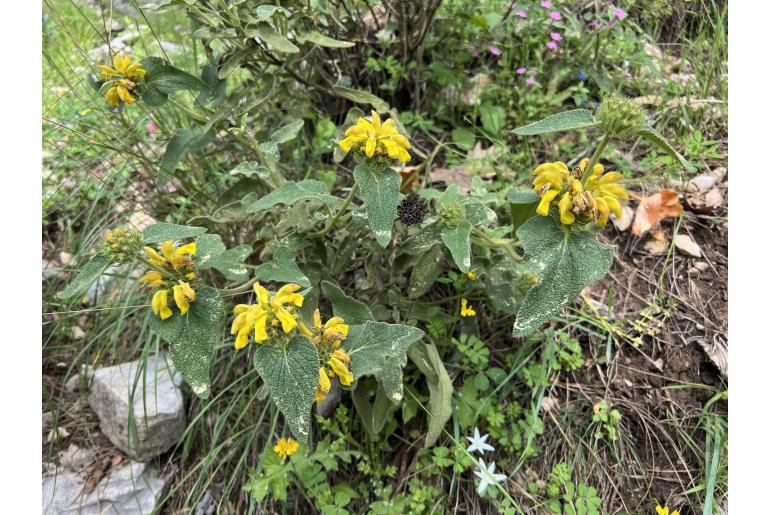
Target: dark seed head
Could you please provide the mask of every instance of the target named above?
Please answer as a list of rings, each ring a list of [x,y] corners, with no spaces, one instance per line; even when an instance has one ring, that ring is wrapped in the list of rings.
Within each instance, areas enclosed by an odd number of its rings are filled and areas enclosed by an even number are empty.
[[[406,226],[418,225],[423,222],[427,215],[428,211],[428,206],[427,201],[416,194],[412,193],[402,200],[397,209],[398,218]]]

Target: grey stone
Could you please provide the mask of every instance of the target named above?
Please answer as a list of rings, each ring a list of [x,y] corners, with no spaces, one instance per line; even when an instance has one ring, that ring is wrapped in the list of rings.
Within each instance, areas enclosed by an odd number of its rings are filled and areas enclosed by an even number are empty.
[[[86,475],[60,469],[57,475],[43,479],[43,515],[148,515],[154,512],[167,487],[167,482],[159,476],[154,466],[137,462],[130,462],[112,471],[99,482],[94,490],[84,496],[83,489],[86,479]]]
[[[144,373],[141,360],[95,370],[88,398],[88,402],[99,418],[101,430],[112,443],[132,459],[139,461],[147,461],[166,451],[180,441],[186,425],[183,394],[181,389],[182,378],[164,354],[148,356],[146,369]],[[129,424],[129,413],[132,409],[133,424]]]

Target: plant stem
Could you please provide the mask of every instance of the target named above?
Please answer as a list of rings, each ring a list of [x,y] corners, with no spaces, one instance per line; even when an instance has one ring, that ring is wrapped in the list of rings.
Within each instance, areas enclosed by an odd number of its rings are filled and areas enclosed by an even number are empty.
[[[258,280],[256,278],[252,278],[247,282],[235,287],[228,289],[217,289],[222,294],[234,294],[243,293],[250,290],[252,285]]]
[[[329,224],[325,228],[320,231],[308,234],[311,237],[318,238],[326,236],[333,228],[345,212],[348,207],[352,201],[357,192],[359,188],[357,182],[350,191],[343,204]]]
[[[175,275],[164,269],[156,265],[142,256],[137,256],[136,259],[147,266],[160,273],[164,277],[174,280],[178,278]]]
[[[598,162],[602,154],[610,140],[610,135],[605,135],[599,143],[595,151],[591,157],[588,164],[584,170],[581,178],[581,182],[584,187],[586,186],[588,180],[592,173],[594,167]]]

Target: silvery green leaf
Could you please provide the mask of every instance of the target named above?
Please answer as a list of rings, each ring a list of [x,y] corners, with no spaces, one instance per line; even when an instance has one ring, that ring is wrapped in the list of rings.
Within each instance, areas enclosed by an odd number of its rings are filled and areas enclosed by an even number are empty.
[[[196,292],[196,299],[190,303],[190,307],[186,315],[182,316],[176,308],[172,308],[174,312],[171,318],[164,320],[155,315],[151,315],[150,326],[153,331],[170,344],[172,361],[196,395],[204,400],[210,396],[210,366],[215,344],[221,339],[220,332],[224,314],[224,302],[215,288],[205,287]]]
[[[321,281],[321,290],[323,294],[332,304],[333,311],[334,315],[343,318],[347,324],[352,325],[363,324],[367,321],[375,319],[368,305],[349,296],[337,285],[328,281]]]
[[[428,292],[441,273],[441,266],[444,256],[441,246],[436,245],[423,254],[415,265],[411,273],[408,294],[410,298],[416,299]]]
[[[295,283],[305,287],[310,287],[311,283],[304,273],[298,267],[295,256],[291,249],[286,245],[282,245],[277,247],[273,255],[272,261],[260,264],[254,271],[255,278],[260,281],[266,282]]]
[[[373,106],[375,110],[381,113],[387,112],[389,109],[387,102],[367,91],[358,90],[340,86],[333,86],[332,91],[339,96],[360,104],[369,104]]]
[[[323,47],[334,48],[349,48],[355,46],[355,43],[349,41],[337,40],[322,34],[315,30],[301,36],[303,40],[311,42]]]
[[[255,367],[276,405],[283,415],[295,438],[304,444],[308,440],[312,418],[311,412],[319,379],[320,362],[316,348],[307,338],[297,335],[292,338],[284,348],[266,343],[255,347],[254,358]]]
[[[415,255],[426,251],[432,247],[441,240],[441,229],[437,223],[432,224],[424,227],[417,233],[406,239],[400,246],[401,250],[406,253],[411,255]]]
[[[75,277],[65,288],[56,295],[57,299],[67,300],[74,297],[79,294],[83,293],[106,269],[111,263],[109,258],[101,254],[97,254],[87,263],[80,269]]]
[[[386,367],[394,360],[405,364],[405,354],[408,348],[415,342],[420,340],[424,333],[418,328],[406,325],[368,321],[364,324],[351,326],[346,340],[343,345],[351,359],[351,372],[356,379],[366,375],[380,376],[386,371]],[[403,394],[398,392],[390,398],[394,401],[400,401]]]
[[[176,241],[199,236],[205,233],[208,229],[200,227],[185,226],[171,223],[159,222],[144,229],[143,235],[145,243],[157,243],[169,240]]]
[[[307,199],[320,201],[330,207],[334,207],[338,206],[342,203],[341,199],[329,194],[327,186],[322,182],[311,179],[298,182],[288,182],[256,201],[247,208],[247,212],[252,213],[256,213],[274,206],[278,204],[283,204],[289,206],[301,200]]]
[[[470,269],[471,263],[471,250],[470,237],[472,226],[468,220],[464,220],[456,229],[447,228],[441,229],[441,239],[449,250],[454,260],[458,267],[462,272],[466,272]]]
[[[431,343],[418,342],[409,348],[408,353],[409,357],[426,377],[430,394],[430,409],[428,429],[424,446],[429,447],[433,445],[441,434],[442,429],[452,414],[452,404],[453,384],[435,345]]]
[[[260,24],[255,30],[257,37],[266,43],[270,48],[283,53],[295,53],[299,52],[299,48],[297,47],[289,40],[267,24]]]
[[[590,127],[597,125],[592,113],[588,110],[584,109],[577,109],[552,115],[531,124],[514,129],[513,133],[519,135],[533,135],[550,133],[559,131]]]
[[[300,119],[292,122],[279,128],[270,135],[270,140],[277,144],[281,144],[296,138],[299,132],[304,125],[304,120]]]
[[[360,189],[359,196],[363,202],[369,223],[377,241],[382,247],[386,247],[391,240],[393,224],[397,215],[397,208],[399,201],[401,177],[398,173],[389,168],[376,172],[368,166],[358,164],[353,171],[354,178]]]
[[[689,164],[685,158],[675,150],[667,140],[659,133],[655,129],[648,125],[643,125],[638,131],[637,135],[645,138],[655,144],[661,149],[677,160],[680,165],[685,169],[692,170],[693,166]]]
[[[466,220],[473,226],[480,225],[486,223],[492,223],[497,221],[497,216],[495,212],[480,202],[470,200],[463,203],[466,211]]]
[[[538,283],[528,290],[519,309],[513,332],[514,336],[526,336],[532,332],[549,319],[559,313],[564,306],[575,298],[588,284],[603,277],[608,271],[613,259],[614,247],[598,242],[595,236],[587,231],[577,232],[558,224],[553,218],[536,216],[530,219],[515,232],[522,243],[530,265],[538,278]]]

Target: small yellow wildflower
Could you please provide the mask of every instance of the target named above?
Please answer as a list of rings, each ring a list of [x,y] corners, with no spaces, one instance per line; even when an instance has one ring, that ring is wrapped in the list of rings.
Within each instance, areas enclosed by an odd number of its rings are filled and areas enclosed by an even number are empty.
[[[100,78],[110,81],[111,87],[106,91],[105,96],[106,101],[117,108],[121,101],[127,105],[131,105],[135,102],[135,98],[131,93],[136,86],[137,81],[142,80],[147,72],[137,63],[132,63],[132,57],[118,53],[113,60],[113,67],[99,64]]]
[[[355,125],[347,129],[345,133],[346,137],[339,144],[343,151],[348,152],[353,149],[371,158],[377,155],[386,155],[403,163],[412,159],[408,151],[411,146],[407,138],[399,133],[394,121],[391,117],[382,124],[379,114],[374,109],[371,113],[371,121],[360,116]]]
[[[288,438],[283,438],[283,437],[278,440],[277,444],[273,448],[274,452],[280,456],[284,460],[285,460],[299,449],[300,445],[297,441],[290,437]]]
[[[467,277],[470,281],[476,281],[477,279],[477,275],[472,271],[470,271],[466,273]]]
[[[346,351],[341,347],[341,343],[345,340],[349,330],[348,326],[341,317],[335,316],[323,323],[320,314],[320,310],[316,309],[313,315],[313,328],[308,328],[303,322],[299,323],[299,332],[309,338],[318,348],[320,353],[322,366],[319,370],[319,382],[316,393],[316,401],[323,400],[325,395],[331,388],[331,377],[338,377],[340,385],[351,386],[354,379],[349,367],[350,359]]]
[[[285,335],[291,333],[297,326],[297,316],[292,306],[301,307],[305,297],[295,292],[302,287],[297,284],[290,283],[283,286],[273,295],[257,282],[253,287],[257,300],[257,304],[240,304],[235,306],[234,311],[235,316],[231,329],[231,334],[236,335],[235,349],[243,349],[249,342],[249,334],[253,332],[255,343],[262,343],[269,338],[268,327],[272,329],[280,325]]]
[[[622,214],[621,200],[628,200],[629,196],[625,188],[617,182],[623,177],[619,172],[604,173],[604,167],[600,164],[595,165],[584,187],[581,178],[583,171],[590,160],[584,158],[571,175],[565,163],[561,162],[540,164],[533,172],[535,176],[533,187],[542,198],[535,212],[542,216],[548,216],[552,202],[557,201],[561,224],[571,225],[578,219],[583,222],[595,222],[602,227],[606,225],[610,212],[619,218]]]
[[[475,310],[469,304],[468,300],[465,298],[461,298],[461,317],[473,317],[477,314]]]
[[[656,508],[657,515],[679,515],[679,511],[678,510],[674,510],[670,512],[668,507],[662,507],[659,505],[657,505]]]
[[[151,306],[153,313],[157,315],[164,321],[174,315],[168,304],[168,297],[170,293],[183,316],[187,313],[191,302],[196,299],[196,294],[189,282],[196,278],[192,257],[196,251],[195,243],[184,245],[176,249],[173,241],[168,240],[161,245],[161,253],[148,246],[143,248],[150,262],[155,268],[148,271],[139,279],[140,283],[145,283],[149,290],[158,289],[152,297]]]

